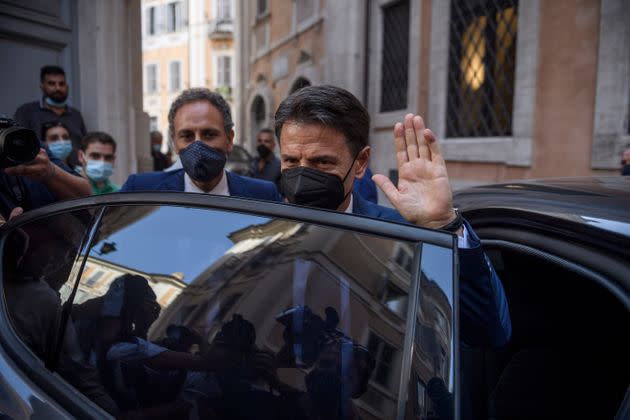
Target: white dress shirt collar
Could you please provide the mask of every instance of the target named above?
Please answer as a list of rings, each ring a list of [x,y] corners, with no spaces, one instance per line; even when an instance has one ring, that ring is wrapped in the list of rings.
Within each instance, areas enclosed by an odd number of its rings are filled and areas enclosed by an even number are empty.
[[[351,191],[350,195],[350,199],[349,204],[347,208],[344,212],[347,213],[353,213],[353,196]]]
[[[206,194],[220,195],[225,196],[229,196],[230,194],[229,188],[227,180],[227,175],[225,170],[222,175],[221,179],[217,185],[210,191]],[[200,193],[207,193],[200,189],[192,180],[186,172],[185,174],[185,192]]]

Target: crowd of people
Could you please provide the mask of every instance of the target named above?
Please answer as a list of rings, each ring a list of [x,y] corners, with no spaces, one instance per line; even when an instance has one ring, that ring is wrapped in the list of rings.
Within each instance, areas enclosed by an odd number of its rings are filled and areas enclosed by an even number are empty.
[[[161,152],[162,136],[152,132],[151,145],[155,172],[132,174],[120,188],[109,180],[115,164],[116,142],[109,134],[97,131],[87,132],[80,112],[67,104],[68,90],[63,69],[48,65],[41,70],[42,99],[23,105],[15,113],[16,122],[41,134],[41,151],[33,162],[0,170],[3,182],[2,199],[4,218],[16,217],[22,212],[59,200],[118,191],[177,191],[261,199],[333,210],[454,232],[458,238],[461,339],[467,345],[503,346],[510,340],[511,325],[506,298],[500,281],[472,228],[453,207],[451,189],[439,143],[420,116],[408,114],[393,129],[394,145],[399,177],[396,185],[384,175],[370,175],[368,167],[371,151],[368,143],[370,120],[368,112],[356,97],[344,89],[327,85],[305,87],[293,93],[282,102],[276,112],[274,130],[266,129],[257,134],[258,157],[252,164],[252,178],[225,170],[228,157],[233,148],[235,132],[229,105],[220,94],[204,88],[188,88],[173,101],[168,115],[169,137],[179,161],[173,163]],[[145,349],[144,365],[159,369],[162,351],[158,352],[146,341],[126,340],[122,353]],[[392,209],[376,203],[374,182],[392,204]],[[275,153],[276,138],[279,145],[279,160]],[[16,184],[22,193],[14,194]]]

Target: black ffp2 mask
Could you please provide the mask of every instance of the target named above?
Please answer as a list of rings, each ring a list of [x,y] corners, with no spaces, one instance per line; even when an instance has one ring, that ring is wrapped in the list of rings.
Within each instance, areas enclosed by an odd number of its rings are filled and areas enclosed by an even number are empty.
[[[353,168],[356,156],[343,179],[338,176],[307,167],[302,166],[285,170],[281,174],[280,186],[281,192],[287,199],[289,203],[313,207],[333,210],[337,210],[340,204],[344,201],[347,196],[344,192],[344,183],[351,169]]]
[[[259,155],[262,159],[266,159],[269,155],[271,153],[271,149],[264,145],[265,144],[261,144],[257,146],[257,151]]]

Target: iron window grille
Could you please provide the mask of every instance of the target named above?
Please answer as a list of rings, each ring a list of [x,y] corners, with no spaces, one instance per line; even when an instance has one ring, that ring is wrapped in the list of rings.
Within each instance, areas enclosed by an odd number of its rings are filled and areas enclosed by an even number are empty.
[[[403,0],[383,8],[383,34],[381,80],[381,95],[380,112],[386,112],[407,109],[407,101],[409,65],[410,0]]]
[[[447,137],[479,137],[512,136],[512,131],[517,25],[517,12],[518,0],[451,0],[447,119]]]

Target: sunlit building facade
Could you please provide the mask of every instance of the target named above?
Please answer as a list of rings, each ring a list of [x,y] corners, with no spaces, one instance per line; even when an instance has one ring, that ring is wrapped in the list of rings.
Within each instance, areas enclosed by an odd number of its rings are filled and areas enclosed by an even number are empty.
[[[150,117],[150,128],[161,132],[164,136],[165,144],[168,140],[168,113],[171,103],[184,89],[192,87],[205,87],[220,93],[233,105],[234,65],[234,45],[233,41],[234,21],[234,0],[142,0],[142,39],[144,108]]]
[[[365,104],[371,115],[371,171],[397,178],[392,135],[392,127],[408,113],[420,114],[441,142],[452,184],[456,188],[515,179],[567,176],[611,175],[619,173],[621,152],[630,139],[630,5],[624,0],[573,1],[509,0],[502,1],[434,0],[357,0],[335,1],[313,0],[239,0],[237,45],[241,73],[239,123],[249,129],[250,149],[255,147],[253,134],[262,126],[272,126],[275,109],[288,94],[304,85],[329,83],[349,89]],[[380,203],[388,203],[381,193]]]
[[[156,295],[156,299],[161,307],[166,307],[171,304],[186,286],[179,273],[167,274],[147,273],[121,265],[112,263],[96,257],[91,256],[87,258],[85,267],[73,302],[79,304],[91,299],[105,295],[115,279],[125,274],[139,275],[147,279],[149,285]],[[65,283],[60,290],[61,296],[65,300],[70,293],[74,284]]]

